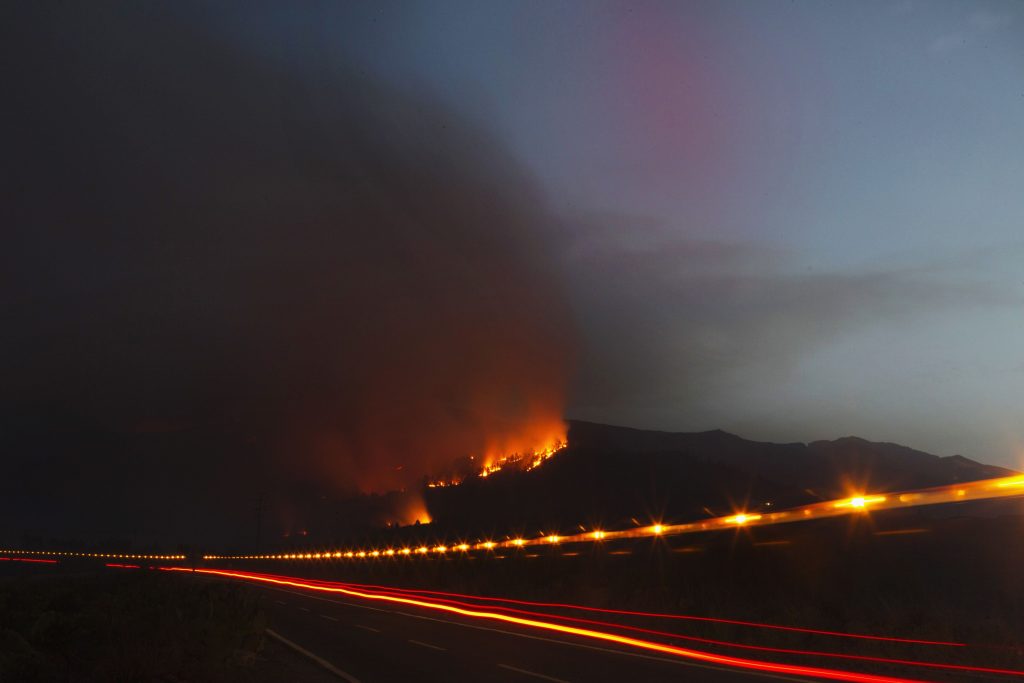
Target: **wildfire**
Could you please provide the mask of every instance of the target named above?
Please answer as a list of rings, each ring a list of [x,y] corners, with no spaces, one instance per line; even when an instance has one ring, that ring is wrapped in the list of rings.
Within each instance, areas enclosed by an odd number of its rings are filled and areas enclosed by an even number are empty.
[[[559,437],[550,442],[546,446],[527,452],[518,452],[500,456],[493,459],[473,473],[467,476],[472,477],[486,478],[492,474],[508,467],[517,467],[525,471],[532,471],[553,457],[568,446],[568,442],[564,437]],[[452,477],[447,479],[440,479],[432,481],[426,485],[430,488],[441,488],[460,485],[466,479],[461,477]]]

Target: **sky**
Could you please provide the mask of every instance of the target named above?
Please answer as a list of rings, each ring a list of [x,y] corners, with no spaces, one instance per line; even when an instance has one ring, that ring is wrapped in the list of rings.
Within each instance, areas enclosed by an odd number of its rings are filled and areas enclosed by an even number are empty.
[[[567,412],[576,417],[672,430],[723,428],[752,437],[795,442],[851,434],[1018,467],[1024,466],[1024,275],[1024,10],[1015,2],[895,2],[856,3],[784,2],[632,3],[446,3],[376,9],[350,21],[358,40],[326,41],[394,82],[421,82],[494,130],[538,181],[559,231],[554,240],[582,344]]]
[[[1024,9],[1016,2],[898,2],[776,2],[600,3],[308,3],[28,4],[4,7],[0,22],[8,105],[3,113],[3,222],[10,227],[3,263],[0,415],[4,465],[20,472],[0,494],[81,496],[82,482],[119,491],[104,501],[112,512],[141,503],[133,484],[195,492],[194,524],[229,494],[246,512],[268,487],[288,488],[290,501],[413,488],[457,457],[547,446],[565,417],[676,431],[724,429],[752,439],[793,442],[854,435],[1024,469],[1024,81]],[[290,529],[308,512],[282,503],[279,524]]]

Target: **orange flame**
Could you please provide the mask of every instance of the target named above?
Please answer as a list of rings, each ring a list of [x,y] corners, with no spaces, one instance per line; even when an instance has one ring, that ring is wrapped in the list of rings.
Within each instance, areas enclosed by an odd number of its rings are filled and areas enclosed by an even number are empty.
[[[534,440],[530,446],[519,450],[496,451],[493,446],[488,449],[483,458],[484,465],[469,475],[484,478],[503,469],[513,467],[526,471],[534,470],[568,446],[565,423],[559,422],[557,430],[538,441]],[[447,478],[437,479],[426,484],[431,488],[440,488],[459,485],[464,481],[465,477],[454,476]],[[530,443],[519,438],[521,443]],[[508,443],[507,439],[502,443]]]

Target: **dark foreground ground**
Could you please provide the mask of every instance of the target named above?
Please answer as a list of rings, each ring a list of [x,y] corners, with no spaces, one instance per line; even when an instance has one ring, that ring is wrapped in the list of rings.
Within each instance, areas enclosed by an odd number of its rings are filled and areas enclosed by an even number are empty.
[[[337,681],[319,666],[265,635],[267,620],[260,595],[248,587],[221,582],[197,582],[156,572],[108,569],[71,573],[50,565],[6,566],[0,579],[0,682],[66,681],[101,682],[254,681],[258,683],[282,681]]]
[[[529,550],[311,562],[216,562],[209,566],[296,576],[623,609],[719,617],[850,632],[967,643],[967,647],[947,648],[834,638],[713,623],[628,619],[630,625],[680,634],[677,645],[715,651],[684,636],[750,645],[1024,670],[1024,591],[1019,572],[1024,563],[1024,518],[1015,514],[965,518],[952,509],[948,516],[900,514],[742,530],[732,533],[534,548]],[[519,627],[342,596],[260,586],[187,573],[113,569],[80,563],[36,565],[1,562],[0,575],[0,681],[318,681],[340,679],[267,635],[268,628],[317,655],[360,682],[397,680],[712,681],[750,680],[752,675],[622,654],[617,646],[601,647],[560,634],[525,632]],[[944,682],[1021,679],[1016,677],[893,666],[880,663],[719,649],[724,654]]]

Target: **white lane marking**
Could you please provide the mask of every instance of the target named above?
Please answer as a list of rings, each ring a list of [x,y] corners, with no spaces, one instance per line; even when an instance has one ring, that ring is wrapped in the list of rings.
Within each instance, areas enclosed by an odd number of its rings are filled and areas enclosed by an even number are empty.
[[[569,683],[568,681],[543,674],[533,672],[509,665],[499,663],[497,666],[509,670],[519,673],[555,683]]]
[[[418,640],[408,639],[409,643],[441,651],[446,651],[446,648],[423,642]]]
[[[329,662],[290,640],[270,629],[266,629],[266,633],[273,638],[290,648],[315,662],[327,670],[349,683],[361,683],[357,678],[337,668]]]
[[[355,627],[371,632],[376,633],[380,633],[380,629],[375,628],[359,624],[354,624]]]
[[[322,614],[318,615],[325,619],[337,622],[340,619],[329,615]]]
[[[273,586],[262,585],[259,587],[271,590],[288,593],[302,597],[312,599],[353,607],[392,614],[397,613],[392,610],[383,609],[375,607],[348,602],[342,600],[326,598],[297,591]]]
[[[584,644],[503,630],[495,628],[462,623],[403,612],[396,611],[393,613],[414,618],[438,622],[478,630],[499,633],[512,636],[590,650],[678,665],[696,667],[735,674],[769,678],[797,683],[807,683],[808,678],[796,678],[783,675],[708,664],[679,659],[673,659],[657,656]]]
[[[394,610],[389,610],[312,595],[295,590],[256,584],[261,588],[288,593],[302,597],[359,608],[399,615],[483,631],[498,633],[512,636],[623,656],[632,657],[676,665],[700,668],[730,673],[734,675],[742,675],[788,681],[795,683],[807,683],[808,679],[750,670],[734,667],[718,666],[685,659],[672,659],[664,657],[577,643],[482,626],[446,620]]]

